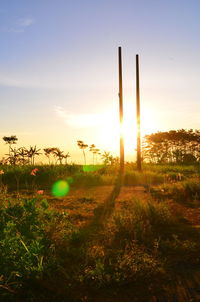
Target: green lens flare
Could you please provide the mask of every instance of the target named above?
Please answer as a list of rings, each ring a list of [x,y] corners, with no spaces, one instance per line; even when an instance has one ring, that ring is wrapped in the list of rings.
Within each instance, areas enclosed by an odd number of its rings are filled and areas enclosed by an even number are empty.
[[[103,167],[101,166],[103,165],[84,165],[83,168],[83,172],[93,172],[98,170]]]
[[[66,183],[68,182],[63,180],[59,180],[55,182],[52,187],[52,192],[53,196],[58,197],[63,197],[69,193],[70,188],[68,183]]]

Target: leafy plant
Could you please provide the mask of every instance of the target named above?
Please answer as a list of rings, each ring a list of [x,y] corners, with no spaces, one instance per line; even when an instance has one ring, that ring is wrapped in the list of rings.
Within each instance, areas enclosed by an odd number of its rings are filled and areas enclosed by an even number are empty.
[[[86,160],[85,149],[89,146],[83,142],[84,141],[78,140],[77,143],[78,147],[83,151],[84,162],[86,166]]]

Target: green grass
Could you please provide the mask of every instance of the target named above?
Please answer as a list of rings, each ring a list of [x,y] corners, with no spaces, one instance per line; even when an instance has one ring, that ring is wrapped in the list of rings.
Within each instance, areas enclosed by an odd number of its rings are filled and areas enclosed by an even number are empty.
[[[111,185],[115,183],[118,175],[118,166],[94,166],[90,165],[86,166],[74,165],[51,165],[29,166],[8,166],[10,165],[1,167],[5,174],[0,175],[0,187],[2,187],[2,183],[8,190],[21,190],[50,189],[53,183],[60,179],[67,180],[69,177],[72,181],[71,184],[76,187],[83,186],[106,185]],[[199,164],[193,165],[167,165],[143,164],[143,172],[141,173],[137,172],[135,164],[127,163],[125,166],[125,185],[148,185],[148,186],[160,184],[167,182],[181,180],[186,180],[191,177],[199,177],[200,173]],[[31,175],[31,171],[36,167],[38,170],[35,176]]]
[[[169,184],[165,184],[151,189],[151,191],[152,195],[161,200],[167,199],[171,199],[178,202],[185,203],[190,203],[199,202],[200,200],[200,179],[198,178],[193,178],[195,179],[186,180],[182,182],[173,183]]]
[[[194,165],[188,164],[183,164],[179,165],[175,164],[157,164],[145,163],[143,167],[144,167],[144,170],[151,170],[152,172],[156,172],[160,173],[164,175],[169,174],[169,175],[172,174],[176,175],[180,173],[181,174],[185,177],[187,178],[188,177],[200,175],[200,163],[192,164]]]
[[[171,213],[167,205],[162,202],[157,202],[152,199],[145,201],[137,199],[127,202],[122,202],[122,206],[113,208],[109,213],[105,215],[106,211],[102,208],[101,220],[97,223],[97,219],[79,229],[71,224],[66,213],[59,214],[49,209],[47,201],[40,199],[22,199],[11,203],[5,200],[0,209],[0,218],[1,222],[0,229],[0,260],[1,274],[0,285],[1,301],[45,301],[48,296],[48,301],[80,301],[86,295],[91,299],[108,291],[112,297],[113,292],[118,293],[126,286],[136,290],[139,288],[147,296],[156,291],[157,284],[162,287],[162,280],[167,277],[174,265],[198,261],[200,245],[196,231],[178,221]]]
[[[124,180],[124,184],[127,185],[149,185],[147,186],[154,185],[164,183],[164,177],[162,174],[155,172],[148,171],[144,171],[141,173],[137,171],[126,171],[125,173]]]
[[[34,192],[38,189],[50,189],[53,183],[60,178],[66,180],[75,188],[116,184],[118,173],[117,166],[100,167],[92,171],[83,172],[83,166],[37,166],[38,170],[35,176],[31,175],[31,170],[36,167],[26,166],[17,167],[3,166],[4,173],[1,177],[0,234],[0,287],[1,301],[49,301],[83,301],[83,297],[88,297],[91,301],[95,301],[95,296],[107,295],[113,298],[113,292],[117,296],[125,287],[129,287],[135,294],[135,301],[142,301],[139,297],[141,293],[148,297],[157,292],[157,284],[161,289],[164,284],[162,280],[175,273],[177,265],[183,266],[190,263],[195,265],[199,260],[199,232],[172,215],[165,200],[172,199],[179,202],[190,202],[199,201],[200,195],[199,166],[155,165],[145,164],[142,173],[137,172],[134,164],[127,164],[125,170],[124,185],[144,185],[148,186],[153,197],[148,196],[148,200],[135,199],[122,202],[120,206],[111,200],[104,205],[100,205],[95,209],[93,220],[80,228],[72,224],[67,212],[60,213],[49,209],[48,202],[41,197],[26,199],[18,197],[11,200],[5,189],[20,191],[24,188],[28,192]],[[87,199],[88,206],[92,199]]]

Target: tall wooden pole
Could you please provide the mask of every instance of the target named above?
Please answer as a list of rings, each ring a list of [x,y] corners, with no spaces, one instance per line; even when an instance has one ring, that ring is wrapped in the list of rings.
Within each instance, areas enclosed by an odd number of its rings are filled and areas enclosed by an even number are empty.
[[[122,128],[123,126],[123,96],[122,79],[122,60],[121,51],[121,47],[118,47],[118,51],[119,69],[119,109],[120,127],[120,174],[123,175],[124,171],[124,140]]]
[[[139,75],[139,56],[137,53],[136,58],[136,109],[137,127],[137,167],[138,171],[140,171],[142,170],[141,161],[141,139],[140,122],[140,92]]]

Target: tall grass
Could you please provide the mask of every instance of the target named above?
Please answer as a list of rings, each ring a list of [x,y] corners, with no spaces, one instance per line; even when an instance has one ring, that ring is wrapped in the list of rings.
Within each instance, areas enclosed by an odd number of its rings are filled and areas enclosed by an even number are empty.
[[[88,167],[77,165],[51,165],[29,166],[10,166],[8,165],[1,168],[5,173],[1,176],[1,185],[7,186],[9,190],[21,190],[19,189],[31,190],[35,188],[50,188],[53,183],[59,179],[67,180],[69,177],[73,178],[73,186],[109,185],[115,184],[118,174],[118,165],[108,166],[94,166],[88,165]],[[199,165],[188,166],[164,165],[144,164],[142,173],[137,172],[135,164],[127,163],[125,167],[124,185],[146,185],[148,186],[161,184],[165,182],[181,180],[187,179],[192,176],[197,178],[200,174]],[[35,176],[31,175],[31,171],[35,168],[39,169]]]
[[[67,213],[59,214],[49,210],[47,201],[32,199],[30,200],[23,200],[13,203],[6,202],[1,206],[0,213],[1,224],[0,229],[0,262],[1,272],[0,287],[1,301],[47,301],[76,301],[81,301],[86,295],[89,301],[95,301],[94,297],[109,289],[113,298],[113,292],[117,293],[128,285],[133,290],[139,287],[141,292],[149,294],[149,287],[156,291],[157,283],[163,278],[171,265],[171,257],[173,262],[196,259],[199,252],[199,246],[191,236],[186,239],[186,232],[181,229],[166,204],[156,202],[151,199],[146,202],[139,199],[134,199],[129,202],[124,202],[120,208],[116,207],[110,216],[102,217],[102,227],[98,230],[93,228],[91,223],[79,229],[75,228],[69,221]]]
[[[185,202],[189,202],[200,201],[200,179],[198,178],[193,178],[195,179],[186,180],[182,182],[167,184],[162,185],[156,188],[151,188],[152,195],[159,199],[164,199],[166,198],[171,199],[175,201],[184,203]]]
[[[155,172],[145,171],[141,173],[137,171],[126,171],[125,173],[124,180],[124,184],[127,185],[154,185],[164,183],[164,177],[162,174]]]

